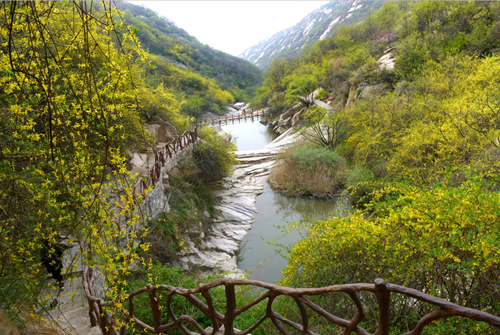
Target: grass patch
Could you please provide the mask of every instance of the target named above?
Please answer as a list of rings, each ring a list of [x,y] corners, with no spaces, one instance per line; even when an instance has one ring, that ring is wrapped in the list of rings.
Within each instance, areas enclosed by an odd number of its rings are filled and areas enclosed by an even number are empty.
[[[347,166],[345,160],[334,151],[327,148],[308,142],[304,143],[298,143],[284,150],[278,157],[279,163],[274,169],[269,181],[273,189],[289,195],[310,195],[318,197],[328,197],[340,191],[345,184],[346,180],[346,170]]]

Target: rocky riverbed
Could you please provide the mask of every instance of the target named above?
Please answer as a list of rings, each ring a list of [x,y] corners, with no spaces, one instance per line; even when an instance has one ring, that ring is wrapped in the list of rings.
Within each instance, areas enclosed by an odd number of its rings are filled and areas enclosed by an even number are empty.
[[[207,231],[188,235],[184,242],[185,250],[177,255],[176,264],[180,266],[185,270],[190,270],[197,268],[202,271],[211,271],[215,268],[219,271],[229,273],[230,276],[240,276],[244,272],[237,267],[237,254],[241,243],[250,230],[257,211],[255,204],[257,196],[263,192],[265,182],[275,162],[274,158],[281,148],[295,141],[298,135],[291,129],[260,150],[236,152],[240,164],[235,167],[233,174],[222,181],[215,192],[219,205],[215,207],[221,214],[214,219]]]

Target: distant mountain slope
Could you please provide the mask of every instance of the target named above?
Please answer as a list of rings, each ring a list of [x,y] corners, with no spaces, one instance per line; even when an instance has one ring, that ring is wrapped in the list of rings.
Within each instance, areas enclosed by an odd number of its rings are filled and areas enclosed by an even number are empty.
[[[230,91],[239,101],[246,94],[251,94],[262,81],[262,71],[250,63],[242,59],[211,48],[207,45],[203,44],[184,30],[178,27],[172,22],[165,18],[160,17],[150,9],[121,1],[116,3],[119,10],[124,11],[124,18],[127,25],[133,26],[139,30],[137,34],[143,48],[151,54],[160,56],[163,61],[171,63],[184,70],[189,70],[218,81],[223,89]]]
[[[352,0],[345,0],[343,1],[332,1],[309,14],[297,24],[294,26],[279,32],[244,51],[239,57],[247,60],[262,69],[266,69],[271,62],[275,57],[284,58],[290,58],[294,56],[299,55],[301,51],[308,43],[312,44],[329,36],[342,24],[350,24],[358,22],[364,18],[369,9],[375,10],[379,8],[385,0],[368,1]]]

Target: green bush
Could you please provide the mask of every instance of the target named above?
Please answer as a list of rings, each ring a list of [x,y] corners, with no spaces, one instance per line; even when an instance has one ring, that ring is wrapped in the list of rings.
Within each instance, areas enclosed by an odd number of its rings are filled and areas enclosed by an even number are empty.
[[[457,188],[451,182],[435,184],[431,187],[417,187],[402,183],[387,183],[383,189],[375,191],[366,210],[356,210],[346,217],[331,217],[324,221],[316,221],[307,226],[308,235],[290,249],[289,261],[280,285],[296,287],[319,287],[336,284],[362,282],[371,282],[376,278],[382,278],[388,282],[413,288],[450,301],[458,305],[485,311],[498,316],[500,309],[500,296],[496,293],[499,282],[500,226],[498,220],[500,194],[488,191],[493,185],[486,184],[484,177],[468,173],[468,180]],[[425,304],[416,304],[412,298],[400,296],[398,301],[391,304],[393,324],[398,334],[410,330],[422,315],[433,310]],[[435,324],[434,333],[428,329],[428,334],[485,334],[492,330],[489,326],[476,322],[467,323],[443,321]],[[347,304],[342,297],[338,297],[328,303],[331,312],[341,317],[351,315]],[[303,223],[299,222],[291,226],[302,229]],[[370,324],[376,323],[376,319],[371,319]],[[450,173],[449,180],[454,177]]]
[[[336,191],[343,187],[345,180],[343,171],[345,168],[345,160],[339,156],[336,152],[322,146],[317,145],[311,142],[298,143],[284,150],[278,157],[280,163],[274,169],[269,181],[271,185],[274,189],[290,195],[311,195],[321,197],[331,196]]]
[[[355,186],[359,184],[368,182],[372,181],[376,178],[375,177],[372,171],[367,167],[363,165],[357,165],[352,168],[346,169],[345,173],[346,175],[346,186],[351,187]]]
[[[294,150],[292,150],[289,157],[296,162],[304,167],[312,167],[319,164],[329,167],[333,166],[337,162],[341,161],[341,157],[334,151],[322,146],[316,146],[309,143],[302,146],[296,146]],[[280,156],[285,158],[285,155]]]
[[[213,181],[218,180],[230,173],[237,162],[235,153],[236,145],[219,134],[212,128],[201,128],[199,131],[200,143],[193,148],[193,156],[196,166],[201,170],[203,179],[207,181]]]

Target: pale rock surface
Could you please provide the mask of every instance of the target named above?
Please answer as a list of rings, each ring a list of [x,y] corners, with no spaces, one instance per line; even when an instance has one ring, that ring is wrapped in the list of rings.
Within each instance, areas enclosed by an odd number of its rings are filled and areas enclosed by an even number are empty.
[[[314,100],[314,104],[317,106],[321,107],[330,111],[334,110],[333,109],[333,107],[332,107],[326,103],[323,102],[319,100]]]
[[[162,119],[156,116],[154,119],[157,123],[159,126],[156,133],[156,141],[158,142],[167,143],[174,139],[178,134],[176,129],[173,125],[168,122],[163,121]]]
[[[201,238],[195,234],[196,241],[190,237],[184,242],[185,250],[177,254],[174,265],[178,265],[187,271],[196,268],[202,271],[211,271],[215,269],[220,272],[227,272],[230,277],[239,277],[243,275],[243,271],[237,267],[237,259],[236,255],[241,243],[248,233],[254,221],[257,210],[255,206],[256,197],[263,192],[264,182],[275,163],[275,158],[280,149],[294,142],[299,136],[293,129],[289,129],[276,139],[260,150],[244,151],[236,152],[240,164],[236,166],[233,174],[223,180],[215,194],[219,204],[217,208],[221,214],[210,226],[199,244],[197,240]]]
[[[147,125],[143,125],[143,128],[147,130],[155,140],[158,138],[158,131],[160,127],[160,125],[158,124],[145,124]]]
[[[386,50],[385,49],[383,56],[377,61],[379,64],[379,68],[382,70],[394,70],[395,62],[394,51],[393,53],[394,48],[390,48]]]

